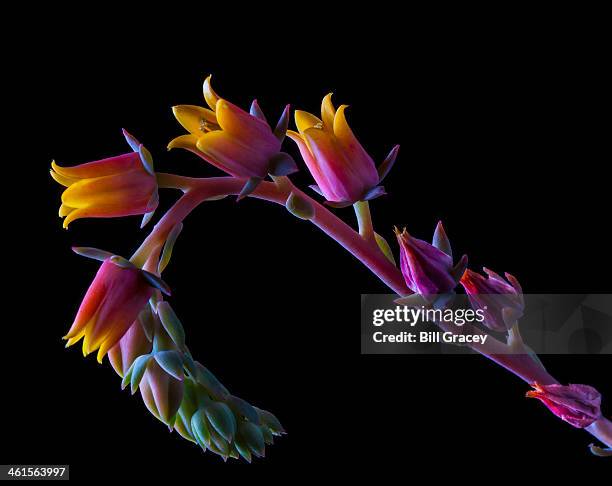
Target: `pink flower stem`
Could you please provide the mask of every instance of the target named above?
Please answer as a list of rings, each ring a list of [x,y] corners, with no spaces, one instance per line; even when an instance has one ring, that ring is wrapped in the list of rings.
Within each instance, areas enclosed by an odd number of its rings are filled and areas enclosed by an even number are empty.
[[[357,258],[394,292],[401,296],[408,295],[412,293],[406,286],[401,272],[382,253],[373,239],[365,238],[323,206],[299,190],[284,176],[273,182],[262,182],[250,196],[283,205],[292,192],[311,205],[314,210],[314,214],[310,221]],[[193,209],[206,200],[239,194],[245,183],[245,179],[230,177],[194,178],[162,173],[157,173],[159,188],[170,188],[182,190],[184,194],[166,213],[159,221],[145,240],[132,256],[131,261],[138,266],[147,265],[153,271],[151,261],[156,260],[169,233],[175,225],[183,221]],[[537,382],[541,384],[555,384],[559,382],[528,354],[512,354],[507,344],[489,336],[485,344],[470,344],[472,349],[510,371],[529,384]],[[612,448],[612,423],[604,417],[585,429],[608,446]],[[356,208],[362,226],[368,233],[372,229],[368,208]],[[438,323],[442,329],[453,332],[452,323]],[[465,332],[477,332],[465,324]]]

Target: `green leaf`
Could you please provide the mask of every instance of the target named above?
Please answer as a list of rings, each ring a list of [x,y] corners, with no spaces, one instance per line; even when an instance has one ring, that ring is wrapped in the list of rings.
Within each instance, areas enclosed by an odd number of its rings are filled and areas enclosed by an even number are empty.
[[[254,407],[244,400],[236,396],[230,395],[226,400],[227,405],[231,408],[235,415],[239,416],[243,416],[250,421],[255,423],[259,423],[259,417],[257,411]]]
[[[137,357],[133,363],[128,372],[130,374],[131,392],[133,394],[135,393],[143,377],[150,359],[152,355],[148,354]]]
[[[257,408],[256,409],[258,413],[260,422],[266,425],[275,435],[286,434],[285,430],[278,419],[271,412]]]
[[[252,452],[258,456],[263,457],[265,454],[265,442],[260,427],[250,422],[243,422],[240,426],[239,434],[244,440],[246,444]]]
[[[305,220],[309,220],[313,218],[315,213],[315,209],[310,202],[301,196],[291,192],[287,200],[285,205],[288,211],[295,216],[301,219]]]
[[[194,437],[196,441],[204,450],[208,447],[210,447],[211,441],[211,435],[206,421],[205,414],[203,409],[200,409],[194,413],[191,419],[191,427]]]
[[[176,224],[169,233],[166,239],[161,257],[158,266],[158,273],[162,273],[167,266],[170,260],[172,253],[174,245],[183,228],[183,224],[181,223]]]
[[[396,267],[396,262],[391,248],[386,239],[377,233],[375,233],[375,239],[380,249],[388,260]]]
[[[171,307],[169,303],[165,301],[160,301],[157,306],[157,313],[164,328],[175,344],[182,350],[185,348],[185,331],[180,321]]]
[[[183,361],[180,354],[174,350],[169,350],[167,351],[160,351],[154,354],[155,359],[162,369],[175,378],[180,381],[182,381],[184,377],[183,365]]]
[[[237,426],[236,419],[230,408],[225,403],[219,402],[213,402],[205,408],[206,415],[211,424],[214,428],[226,441],[230,442],[233,440]]]

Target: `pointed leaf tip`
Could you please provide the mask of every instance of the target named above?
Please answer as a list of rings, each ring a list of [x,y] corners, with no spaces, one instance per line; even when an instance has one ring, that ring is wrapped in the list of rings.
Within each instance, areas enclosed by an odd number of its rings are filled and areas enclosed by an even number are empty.
[[[274,130],[274,134],[278,140],[282,143],[285,137],[288,128],[289,122],[290,105],[287,104],[282,113],[276,126]]]
[[[123,135],[127,142],[134,152],[139,152],[139,148],[141,144],[138,140],[125,129],[123,127],[122,131]]]
[[[262,182],[262,179],[257,177],[250,177],[246,182],[237,198],[237,201],[240,201],[249,195],[256,190],[257,186]]]
[[[266,123],[267,123],[266,117],[265,116],[258,103],[257,99],[253,99],[250,109],[250,114],[255,117]]]
[[[74,253],[81,256],[99,261],[105,261],[106,259],[111,258],[116,255],[112,253],[92,247],[77,247],[75,246],[71,248]]]
[[[433,246],[442,251],[448,255],[452,258],[452,250],[450,242],[444,229],[443,225],[441,221],[439,221],[436,227],[433,238],[432,242]]]
[[[391,170],[396,161],[399,150],[400,145],[395,145],[391,150],[385,159],[377,169],[379,177],[379,185],[383,181]]]

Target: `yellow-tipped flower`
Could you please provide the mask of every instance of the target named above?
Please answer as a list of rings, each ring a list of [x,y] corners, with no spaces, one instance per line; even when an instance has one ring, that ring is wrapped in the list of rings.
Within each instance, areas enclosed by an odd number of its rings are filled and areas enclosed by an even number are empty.
[[[179,105],[172,108],[177,121],[190,133],[176,138],[169,143],[168,148],[182,148],[192,151],[213,165],[233,176],[263,179],[268,173],[275,175],[285,175],[298,169],[288,154],[280,152],[281,144],[286,132],[288,120],[289,106],[286,107],[274,131],[270,127],[255,99],[249,113],[217,95],[210,84],[211,77],[207,76],[203,88],[205,100],[209,108],[190,105]]]
[[[331,205],[340,206],[352,204],[360,200],[369,200],[384,194],[384,188],[377,186],[388,173],[396,158],[399,146],[393,148],[386,159],[377,170],[373,160],[358,141],[348,124],[345,115],[346,105],[342,105],[336,110],[331,102],[331,92],[322,100],[321,119],[307,112],[298,110],[295,113],[295,120],[298,132],[288,131],[288,135],[297,145],[306,164],[317,184],[311,187],[324,196]]]
[[[103,261],[81,304],[71,328],[64,337],[67,341],[66,347],[72,346],[83,338],[83,352],[84,356],[98,350],[97,359],[100,364],[106,353],[118,343],[134,323],[156,288],[169,294],[168,286],[155,275],[136,267],[124,258],[104,251],[92,248],[72,248],[78,254],[101,261]]]
[[[124,131],[127,140],[134,151],[118,156],[83,164],[73,167],[60,167],[53,160],[50,173],[53,179],[66,188],[61,197],[62,203],[59,210],[60,217],[65,217],[62,227],[67,228],[72,221],[81,218],[118,217],[145,214],[145,223],[158,205],[158,188],[150,154],[137,140]]]

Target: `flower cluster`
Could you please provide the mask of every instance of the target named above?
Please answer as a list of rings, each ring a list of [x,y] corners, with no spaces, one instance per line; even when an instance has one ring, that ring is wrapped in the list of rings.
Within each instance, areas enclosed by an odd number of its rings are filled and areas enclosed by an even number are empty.
[[[167,149],[186,149],[229,176],[212,178],[194,178],[155,172],[151,153],[129,133],[123,132],[132,152],[72,167],[60,167],[52,161],[51,176],[64,187],[59,214],[66,229],[75,219],[144,215],[143,226],[151,219],[158,204],[158,189],[180,189],[185,194],[171,207],[129,259],[96,248],[75,248],[76,253],[102,262],[65,337],[68,347],[82,340],[83,355],[95,352],[100,363],[107,354],[114,370],[122,379],[122,387],[140,392],[144,404],[156,418],[188,440],[225,458],[242,458],[250,462],[253,456],[265,456],[265,446],[285,431],[275,416],[231,394],[206,367],[194,360],[186,344],[185,330],[167,300],[171,290],[160,276],[168,264],[185,216],[200,203],[236,194],[239,200],[250,195],[284,205],[294,216],[311,221],[346,248],[401,297],[398,303],[420,302],[437,309],[452,305],[460,283],[474,309],[483,311],[485,328],[508,339],[499,341],[493,351],[476,349],[496,361],[495,354],[519,354],[517,359],[503,359],[502,364],[535,387],[527,396],[540,399],[553,413],[576,427],[603,430],[610,424],[600,414],[600,393],[586,385],[559,386],[520,338],[517,327],[525,306],[520,282],[507,272],[505,278],[485,268],[486,277],[467,268],[467,255],[455,260],[448,236],[441,222],[436,227],[431,244],[404,231],[395,230],[399,251],[399,268],[385,238],[375,231],[368,202],[387,193],[381,184],[396,161],[400,147],[395,145],[378,168],[345,119],[348,105],[333,106],[330,93],[321,100],[321,118],[301,110],[294,111],[296,130],[289,130],[290,110],[286,105],[277,123],[271,125],[255,99],[247,112],[213,91],[210,75],[204,82],[203,94],[207,107],[179,105],[172,108],[178,123],[188,132],[173,139]],[[323,206],[294,186],[288,176],[299,169],[293,157],[281,149],[287,135],[294,143],[315,183],[311,188],[323,198]],[[353,205],[359,225],[356,232],[324,206],[339,208]],[[591,432],[610,446],[606,432]],[[541,385],[536,378],[549,380]]]

